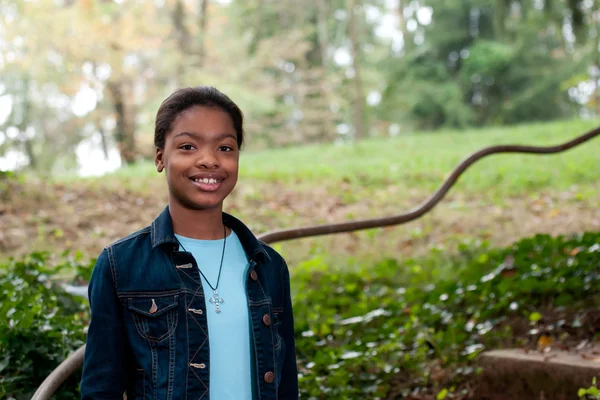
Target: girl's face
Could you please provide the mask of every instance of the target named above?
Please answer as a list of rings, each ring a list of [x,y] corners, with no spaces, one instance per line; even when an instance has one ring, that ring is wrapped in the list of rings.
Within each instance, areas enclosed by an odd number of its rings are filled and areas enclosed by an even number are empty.
[[[181,113],[176,119],[172,129],[166,136],[164,148],[156,148],[155,163],[159,172],[165,169],[169,191],[170,202],[174,202],[186,208],[201,210],[216,208],[221,209],[223,201],[230,193],[237,183],[239,162],[239,151],[236,132],[229,114],[216,107],[194,106]]]

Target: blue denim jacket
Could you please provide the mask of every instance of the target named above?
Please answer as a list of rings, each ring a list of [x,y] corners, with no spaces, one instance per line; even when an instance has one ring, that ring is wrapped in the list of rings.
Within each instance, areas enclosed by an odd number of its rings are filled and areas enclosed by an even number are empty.
[[[97,260],[89,286],[91,321],[88,333],[81,385],[82,399],[122,399],[125,391],[130,399],[182,399],[209,400],[209,345],[204,294],[196,262],[191,253],[178,251],[178,244],[174,235],[171,218],[167,207],[151,225],[105,248]],[[298,399],[298,385],[294,334],[288,270],[286,263],[278,253],[257,239],[243,223],[223,212],[223,222],[237,233],[250,261],[246,282],[253,348],[253,379],[257,400]]]

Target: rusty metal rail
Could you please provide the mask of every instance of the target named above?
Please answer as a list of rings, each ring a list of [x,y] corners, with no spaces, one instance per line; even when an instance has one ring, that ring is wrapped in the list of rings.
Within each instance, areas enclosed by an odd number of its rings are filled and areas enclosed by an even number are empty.
[[[302,238],[340,233],[401,224],[417,219],[429,211],[440,202],[465,170],[477,161],[489,155],[504,153],[520,153],[544,155],[559,153],[566,151],[586,142],[600,135],[600,126],[567,142],[558,145],[546,147],[517,145],[498,145],[485,148],[474,153],[460,163],[451,174],[433,194],[418,206],[404,213],[389,217],[384,217],[332,224],[270,231],[257,237],[267,243],[271,243]],[[82,366],[85,346],[82,346],[58,366],[46,379],[40,386],[31,400],[48,400],[69,376]]]

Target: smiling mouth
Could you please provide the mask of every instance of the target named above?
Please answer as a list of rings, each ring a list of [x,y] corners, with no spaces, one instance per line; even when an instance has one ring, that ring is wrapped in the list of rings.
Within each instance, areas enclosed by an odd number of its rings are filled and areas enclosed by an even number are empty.
[[[201,178],[195,179],[192,178],[191,180],[197,183],[210,184],[222,183],[224,181],[221,179],[206,178],[200,179]]]
[[[205,178],[190,178],[193,184],[197,187],[202,191],[207,192],[213,192],[218,190],[221,186],[223,182],[223,179]]]

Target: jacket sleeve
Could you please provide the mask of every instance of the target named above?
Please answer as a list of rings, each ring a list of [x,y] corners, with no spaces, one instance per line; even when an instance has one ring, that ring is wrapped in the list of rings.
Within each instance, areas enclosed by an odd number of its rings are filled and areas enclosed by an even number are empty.
[[[284,299],[284,318],[282,322],[282,326],[283,340],[285,344],[285,351],[281,378],[279,388],[279,398],[283,400],[297,400],[299,397],[298,378],[295,341],[294,332],[294,323],[292,306],[291,301],[290,280],[288,268],[284,261],[282,273],[282,283]]]
[[[125,353],[125,339],[122,310],[117,295],[114,268],[110,261],[110,248],[104,250],[98,258],[89,283],[88,292],[91,311],[91,319],[88,331],[80,391],[82,400],[122,400],[126,388]]]

